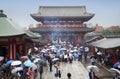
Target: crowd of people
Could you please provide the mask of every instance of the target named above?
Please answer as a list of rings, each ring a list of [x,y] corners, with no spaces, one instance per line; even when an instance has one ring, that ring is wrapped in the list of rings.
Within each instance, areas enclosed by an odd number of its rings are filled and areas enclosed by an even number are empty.
[[[21,59],[22,57],[17,56],[17,60],[9,60],[5,62],[3,63],[5,64],[1,64],[0,69],[0,76],[3,72],[3,75],[4,76],[0,77],[2,79],[2,77],[5,79],[8,79],[8,76],[12,78],[10,79],[35,79],[35,78],[38,74],[40,75],[40,79],[43,79],[43,74],[44,70],[43,68],[44,66],[48,66],[50,72],[54,72],[54,76],[58,79],[61,78],[62,70],[60,63],[61,62],[67,63],[68,61],[71,65],[73,61],[86,62],[88,62],[88,58],[90,58],[91,65],[95,65],[96,60],[97,61],[101,63],[102,64],[106,63],[105,62],[105,58],[104,60],[102,53],[99,51],[97,51],[93,53],[92,52],[91,56],[89,51],[90,51],[89,47],[85,46],[75,47],[71,46],[71,45],[67,47],[65,46],[58,46],[53,45],[49,46],[45,46],[41,48],[37,47],[33,48],[36,50],[33,52],[32,53],[29,49],[28,53],[25,58]],[[95,74],[91,68],[89,74],[90,79],[96,79],[94,78]],[[71,79],[71,75],[72,75],[69,71],[67,74],[68,79]],[[16,61],[22,62],[20,63],[15,65],[11,65]],[[18,68],[22,68],[20,69],[19,69],[15,71],[15,69],[17,69]]]

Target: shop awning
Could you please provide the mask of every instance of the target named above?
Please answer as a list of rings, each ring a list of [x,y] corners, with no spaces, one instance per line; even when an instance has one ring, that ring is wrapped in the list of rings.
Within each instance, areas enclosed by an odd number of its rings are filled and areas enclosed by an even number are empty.
[[[98,41],[90,43],[90,45],[100,48],[104,48],[105,49],[119,47],[120,45],[120,38],[105,38],[103,39],[102,39]]]

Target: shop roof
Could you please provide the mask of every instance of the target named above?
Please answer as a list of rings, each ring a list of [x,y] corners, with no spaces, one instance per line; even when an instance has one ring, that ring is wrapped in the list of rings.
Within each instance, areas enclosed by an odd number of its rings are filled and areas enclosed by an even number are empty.
[[[120,38],[105,38],[98,41],[94,42],[93,41],[90,45],[100,48],[104,48],[105,49],[119,47],[120,45]]]

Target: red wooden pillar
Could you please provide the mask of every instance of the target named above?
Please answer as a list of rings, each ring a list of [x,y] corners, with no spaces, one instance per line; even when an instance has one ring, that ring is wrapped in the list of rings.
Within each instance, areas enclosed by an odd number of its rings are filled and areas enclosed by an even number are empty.
[[[80,37],[80,46],[82,46],[84,42],[84,34],[81,34]]]
[[[59,34],[57,40],[58,38],[58,45],[60,43],[60,39]]]
[[[11,59],[15,60],[16,58],[16,44],[17,46],[16,41],[15,39],[11,39],[13,40],[9,41],[10,43],[8,47],[9,47],[9,59]]]
[[[13,53],[12,51],[13,55],[13,59],[16,59],[16,43],[11,44],[13,45]]]
[[[15,57],[16,53],[16,45],[14,43],[10,43],[8,47],[8,55],[9,59],[13,59],[13,60],[17,58]]]
[[[67,33],[66,38],[66,44],[70,43],[69,42],[69,37]]]
[[[47,45],[51,43],[50,36],[50,34],[48,34],[47,37],[48,42]]]
[[[7,56],[8,61],[10,58],[10,47],[8,43],[8,45]]]
[[[78,42],[78,37],[75,33],[74,38],[74,45],[77,46]]]
[[[27,44],[25,42],[22,46],[22,56],[26,54],[27,52]]]

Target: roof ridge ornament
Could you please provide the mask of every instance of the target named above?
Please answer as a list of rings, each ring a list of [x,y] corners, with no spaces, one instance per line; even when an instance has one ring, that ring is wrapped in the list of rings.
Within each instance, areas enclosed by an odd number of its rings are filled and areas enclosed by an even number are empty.
[[[0,10],[0,13],[3,14],[3,10]]]
[[[0,17],[6,17],[8,16],[4,14],[2,9],[1,11],[0,9]]]

